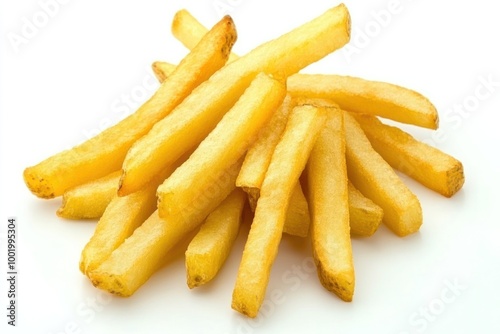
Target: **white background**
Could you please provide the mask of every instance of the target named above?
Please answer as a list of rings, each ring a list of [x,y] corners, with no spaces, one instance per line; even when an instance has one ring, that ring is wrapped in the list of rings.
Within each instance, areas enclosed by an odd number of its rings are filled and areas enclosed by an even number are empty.
[[[65,221],[54,215],[61,199],[46,201],[35,198],[22,183],[22,171],[52,154],[81,142],[91,134],[123,117],[151,94],[153,79],[149,65],[154,60],[179,61],[187,51],[170,34],[170,22],[176,10],[187,8],[206,25],[213,25],[223,13],[230,13],[236,22],[239,38],[234,50],[241,55],[262,42],[275,37],[320,14],[338,2],[309,0],[290,3],[254,0],[188,1],[67,1],[44,23],[40,1],[0,1],[0,108],[1,244],[0,315],[2,332],[43,333],[318,333],[500,333],[500,271],[499,220],[494,205],[498,207],[499,167],[498,149],[500,142],[498,123],[500,80],[498,34],[500,23],[494,2],[485,0],[461,1],[400,0],[390,17],[375,14],[392,7],[390,0],[362,1],[345,1],[352,15],[353,28],[352,53],[336,52],[304,71],[348,74],[400,84],[419,91],[431,99],[441,114],[440,132],[405,126],[415,136],[459,158],[465,166],[466,180],[464,188],[451,199],[444,198],[403,177],[420,199],[424,213],[424,224],[419,233],[400,239],[383,227],[370,239],[353,239],[356,274],[356,289],[353,303],[344,303],[321,287],[315,272],[309,268],[311,254],[308,241],[284,236],[268,289],[268,303],[258,319],[249,320],[230,309],[232,290],[244,240],[242,233],[227,264],[212,284],[193,291],[186,287],[184,265],[181,259],[157,273],[133,297],[126,299],[111,297],[96,290],[78,270],[79,254],[93,232],[95,221]],[[6,325],[6,220],[10,215],[18,218],[18,326],[14,329]],[[35,16],[40,27],[15,47],[11,40],[14,35],[22,36],[26,20],[33,22]],[[130,106],[124,108],[126,95],[131,96]],[[128,112],[116,113],[118,105]]]

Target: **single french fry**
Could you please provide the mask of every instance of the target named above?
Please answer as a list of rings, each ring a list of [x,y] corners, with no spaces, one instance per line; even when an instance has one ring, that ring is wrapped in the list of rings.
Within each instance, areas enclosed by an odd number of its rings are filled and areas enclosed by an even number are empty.
[[[295,107],[291,113],[283,135],[274,152],[262,186],[259,200],[238,271],[236,283],[233,291],[232,308],[250,317],[256,317],[264,299],[272,265],[276,256],[282,233],[290,197],[304,167],[316,138],[326,119],[325,111],[311,106]]]
[[[303,75],[290,77],[287,83],[289,92],[294,96],[304,96],[318,98],[326,98],[335,101],[342,109],[354,112],[376,115],[397,121],[432,129],[436,129],[438,125],[438,115],[434,106],[427,98],[412,90],[392,84],[383,82],[371,81],[355,77],[335,75]]]
[[[116,195],[116,191],[118,183],[118,178],[113,188],[114,197],[109,204],[101,218],[98,222],[93,235],[82,251],[80,262],[80,269],[82,273],[86,275],[95,269],[109,257],[113,251],[121,245],[157,208],[156,191],[159,185],[179,166],[190,156],[187,154],[182,157],[174,164],[166,168],[153,178],[145,187],[138,191],[126,196],[120,197]]]
[[[167,62],[160,61],[157,61],[153,62],[152,67],[153,72],[160,83],[163,83],[166,79],[169,76],[175,71],[176,67],[176,65],[171,64]]]
[[[243,155],[271,115],[282,102],[286,92],[285,85],[265,74],[261,73],[255,79],[234,106],[222,119],[217,126],[201,143],[188,160],[167,179],[158,189],[158,208],[160,217],[166,218],[170,216],[179,214],[197,198],[199,189],[204,189],[206,184],[212,182],[213,175],[218,175],[221,170],[225,170]]]
[[[313,254],[321,284],[328,290],[334,293],[345,301],[352,301],[355,284],[355,277],[351,243],[349,219],[348,185],[345,155],[345,134],[342,110],[336,108],[327,108],[327,120],[314,145],[309,158],[306,169],[310,208],[312,220],[311,229],[311,235],[313,250]]]
[[[348,185],[349,212],[350,228],[351,235],[363,237],[369,237],[375,233],[383,219],[383,210],[371,200],[367,198],[349,182]]]
[[[128,150],[135,141],[147,133],[155,123],[167,115],[197,86],[225,64],[231,48],[236,38],[236,32],[231,17],[225,17],[202,39],[197,47],[184,58],[174,72],[162,84],[155,94],[134,113],[115,125],[105,130],[98,135],[71,149],[59,153],[24,171],[24,179],[27,186],[36,196],[44,198],[53,198],[61,195],[68,189],[106,175],[120,169]],[[164,168],[160,168],[154,175]],[[144,184],[151,179],[151,175]]]
[[[350,113],[344,112],[344,120],[346,136],[346,153],[348,176],[354,186],[362,192],[362,194],[369,198],[383,209],[384,213],[383,221],[393,232],[399,236],[404,236],[418,231],[422,223],[422,212],[419,200],[398,177],[392,168],[373,148],[359,125]]]
[[[253,210],[255,210],[256,203],[259,197],[260,189],[273,154],[275,148],[285,128],[288,119],[288,115],[295,105],[294,101],[288,96],[287,96],[280,107],[276,110],[267,124],[261,131],[258,137],[248,150],[239,175],[236,182],[237,186],[243,188],[249,195],[250,204]]]
[[[460,190],[465,181],[463,167],[462,163],[453,157],[437,149],[417,140],[409,134],[398,128],[384,124],[374,116],[369,115],[353,114],[373,146],[376,151],[394,168],[402,172],[411,177],[425,186],[447,197],[453,196],[456,192]]]
[[[61,206],[56,212],[59,217],[70,219],[93,219],[100,218],[108,205],[116,194],[121,171],[116,171],[103,177],[83,184],[70,189],[64,192]]]
[[[185,214],[174,217],[168,220],[160,218],[157,210],[128,238],[98,267],[87,273],[93,285],[114,294],[126,297],[131,295],[150,278],[161,265],[170,251],[176,244],[199,226],[203,221],[235,188],[235,181],[242,163],[241,159],[219,175],[215,181],[191,207],[187,208]]]
[[[153,174],[176,159],[185,151],[199,144],[217,124],[230,107],[234,104],[256,75],[261,72],[267,73],[280,80],[284,80],[309,64],[318,60],[347,43],[350,36],[350,24],[349,13],[344,5],[340,5],[327,11],[322,15],[278,38],[263,44],[215,73],[210,79],[196,89],[167,117],[156,124],[147,135],[136,142],[129,151],[123,165],[123,172],[119,194],[124,195],[139,186]]]
[[[310,216],[310,212],[308,203],[301,186],[300,182],[297,182],[293,189],[290,199],[286,215],[285,222],[283,229],[283,233],[295,236],[302,237],[307,237],[309,233],[310,223],[311,221]]]
[[[246,195],[241,189],[236,188],[207,218],[196,235],[192,240],[187,249],[185,254],[185,258],[187,278],[187,285],[191,288],[197,287],[207,283],[215,277],[226,260],[238,234],[242,220],[242,214],[246,199]]]

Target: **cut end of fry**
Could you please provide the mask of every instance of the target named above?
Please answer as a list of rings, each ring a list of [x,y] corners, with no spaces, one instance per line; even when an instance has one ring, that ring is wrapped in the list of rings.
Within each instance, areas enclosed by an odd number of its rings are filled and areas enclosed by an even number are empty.
[[[243,291],[239,290],[241,293],[233,293],[232,302],[231,306],[234,310],[251,318],[257,317],[259,310],[261,303],[262,305],[263,299],[259,294],[253,291]],[[251,299],[248,298],[251,296]]]
[[[87,274],[91,281],[93,285],[98,288],[106,291],[112,294],[123,297],[128,297],[132,295],[134,291],[127,290],[125,285],[123,281],[119,275],[115,275],[113,274],[109,275],[95,271],[92,271]],[[116,289],[117,286],[120,289]]]
[[[33,167],[29,167],[24,170],[23,176],[25,183],[31,192],[35,195],[40,198],[46,199],[50,199],[56,197],[55,191],[50,183],[46,181],[46,180],[38,171],[35,166]]]
[[[161,84],[162,82],[175,71],[176,67],[175,65],[166,62],[160,61],[156,61],[152,63],[152,69],[156,77]]]
[[[448,181],[446,186],[440,193],[446,197],[450,198],[455,194],[463,187],[465,180],[464,170],[461,162],[455,159],[453,167],[448,170],[446,175]]]
[[[351,302],[353,298],[355,285],[355,274],[353,269],[351,268],[346,271],[340,272],[336,270],[330,271],[320,262],[322,261],[317,261],[316,263],[318,274],[319,279],[322,285],[328,290],[336,294],[340,298],[344,301]]]

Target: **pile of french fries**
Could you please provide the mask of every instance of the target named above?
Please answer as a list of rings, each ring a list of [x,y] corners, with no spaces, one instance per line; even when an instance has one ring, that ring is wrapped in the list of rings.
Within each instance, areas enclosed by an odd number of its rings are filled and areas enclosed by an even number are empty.
[[[241,58],[230,52],[238,34],[232,19],[227,15],[209,31],[184,9],[175,14],[172,32],[191,52],[176,66],[165,62],[154,62],[153,69],[161,84],[152,97],[130,116],[80,145],[57,154],[24,171],[25,183],[35,195],[42,198],[63,197],[57,215],[71,219],[99,219],[94,234],[82,252],[80,269],[96,287],[121,296],[130,296],[154,274],[180,245],[184,245],[188,287],[193,288],[212,281],[224,263],[240,230],[244,210],[251,210],[253,218],[234,286],[232,308],[250,317],[256,317],[264,299],[271,270],[283,233],[301,237],[310,237],[319,279],[324,287],[346,301],[352,301],[355,283],[351,236],[372,236],[383,221],[397,236],[405,236],[418,231],[422,223],[422,210],[418,199],[396,174],[395,169],[407,174],[425,186],[447,197],[456,193],[464,183],[463,166],[458,160],[417,140],[398,128],[381,123],[379,117],[432,129],[438,126],[438,113],[429,101],[417,92],[392,84],[330,74],[312,75],[297,72],[348,43],[350,36],[350,17],[347,8],[341,4],[279,38],[262,44]]]

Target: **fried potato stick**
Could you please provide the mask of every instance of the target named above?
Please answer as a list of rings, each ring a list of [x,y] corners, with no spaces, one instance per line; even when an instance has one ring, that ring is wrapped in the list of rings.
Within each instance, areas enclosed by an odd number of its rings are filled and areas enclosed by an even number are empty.
[[[345,301],[352,301],[355,284],[355,277],[351,243],[349,218],[348,186],[345,155],[345,135],[342,110],[336,108],[327,108],[327,120],[314,145],[309,158],[306,169],[309,199],[312,223],[311,228],[311,237],[314,257],[320,281],[322,285]]]
[[[230,17],[224,17],[181,62],[174,72],[162,84],[155,94],[134,113],[115,125],[105,130],[96,136],[69,150],[63,151],[45,160],[34,166],[26,168],[24,172],[24,180],[29,189],[37,196],[43,198],[53,198],[61,195],[68,189],[106,175],[120,169],[127,153],[132,144],[148,132],[154,124],[167,115],[197,86],[224,65],[236,37],[234,25]],[[162,168],[151,175],[145,183],[163,169]]]
[[[398,128],[384,124],[374,116],[369,115],[353,114],[360,125],[376,151],[394,168],[406,174],[430,189],[435,191],[446,197],[451,197],[462,188],[465,180],[463,166],[461,162],[453,157],[435,148],[417,140],[409,134]]]
[[[237,236],[242,222],[242,214],[246,199],[246,195],[241,189],[236,188],[208,217],[190,243],[185,253],[185,258],[187,278],[187,285],[191,288],[197,287],[205,284],[209,282],[215,277],[226,260]]]
[[[325,111],[311,106],[301,106],[293,109],[291,113],[283,135],[274,152],[262,186],[254,217],[238,271],[236,283],[233,291],[232,308],[250,317],[256,317],[264,299],[272,265],[275,259],[282,234],[289,200],[293,190],[306,163],[317,136],[322,128],[326,118]]]
[[[418,231],[422,223],[422,210],[418,199],[399,178],[391,167],[373,148],[359,125],[350,113],[344,112],[344,119],[346,138],[346,156],[348,176],[354,186],[358,189],[366,196],[382,208],[384,212],[383,222],[398,236],[405,236]]]
[[[100,218],[108,205],[116,194],[121,171],[116,171],[103,177],[83,184],[72,188],[64,192],[61,206],[56,212],[59,217],[70,219],[91,219]]]
[[[322,15],[278,38],[261,45],[239,59],[228,64],[195,90],[167,117],[155,124],[149,133],[135,143],[129,151],[123,165],[123,172],[119,194],[124,195],[139,187],[153,174],[176,159],[185,151],[199,144],[215,126],[236,101],[257,74],[262,71],[282,80],[344,45],[350,38],[350,20],[348,11],[344,5],[340,5],[327,11]]]
[[[354,112],[376,115],[397,121],[432,129],[436,129],[438,125],[438,116],[437,111],[432,103],[422,95],[412,90],[389,83],[367,80],[355,77],[335,75],[314,75],[302,74],[298,76],[290,77],[287,83],[289,92],[294,96],[305,96],[315,98],[326,98],[335,101],[342,109]]]

